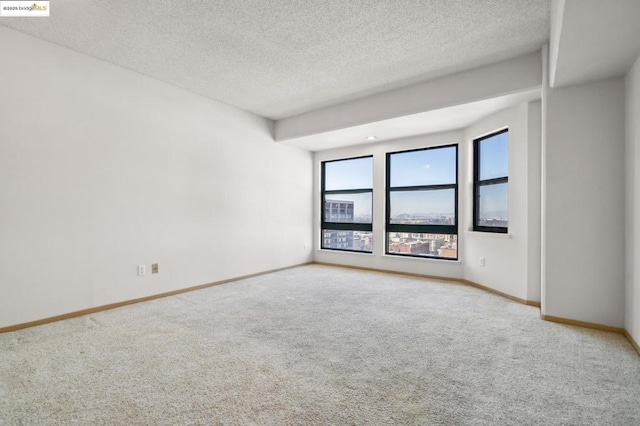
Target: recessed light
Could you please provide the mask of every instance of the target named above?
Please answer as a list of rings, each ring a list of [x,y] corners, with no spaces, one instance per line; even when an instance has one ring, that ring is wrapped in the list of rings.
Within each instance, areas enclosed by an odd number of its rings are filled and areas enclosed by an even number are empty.
[[[375,136],[368,136],[364,139],[369,140],[375,140],[378,138]]]

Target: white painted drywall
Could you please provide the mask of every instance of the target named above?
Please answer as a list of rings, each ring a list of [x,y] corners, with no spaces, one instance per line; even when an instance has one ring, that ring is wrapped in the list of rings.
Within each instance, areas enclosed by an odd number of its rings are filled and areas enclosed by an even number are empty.
[[[461,131],[442,133],[413,137],[391,141],[316,152],[314,159],[314,186],[315,190],[314,203],[314,260],[320,262],[419,274],[455,278],[463,278],[463,272],[461,263],[455,261],[424,259],[390,255],[385,255],[385,233],[384,229],[385,215],[385,169],[386,153],[398,151],[459,143],[459,182],[464,182],[465,174],[460,162],[465,156],[463,140],[463,135]],[[320,163],[323,161],[349,158],[373,154],[374,164],[373,217],[373,254],[355,253],[320,249],[320,196],[321,178]],[[464,234],[459,232],[458,245],[464,244]],[[464,191],[463,185],[459,185],[459,191],[463,197]]]
[[[312,154],[273,142],[272,122],[76,52],[0,27],[0,263],[0,328],[84,309],[311,261]],[[135,276],[138,263],[147,265],[147,276]],[[160,274],[149,275],[150,263],[160,264]]]
[[[528,235],[527,254],[527,300],[541,302],[542,240],[542,202],[541,198],[542,182],[542,109],[541,101],[528,103],[528,111],[527,124],[528,128],[527,155],[527,231]]]
[[[622,328],[624,320],[624,132],[624,83],[622,77],[588,84],[546,90],[546,143],[543,161],[546,169],[544,220],[545,256],[544,298],[542,302],[547,315]]]
[[[550,89],[550,47],[547,43],[542,50],[542,59],[543,67],[542,71],[543,77],[541,108],[541,149],[540,153],[541,159],[541,192],[540,196],[541,206],[541,215],[540,226],[541,230],[540,265],[540,293],[541,305],[540,309],[541,315],[546,315],[546,305],[542,302],[546,300],[546,256],[543,255],[546,251],[546,217],[544,212],[546,211],[546,183],[547,179],[546,164],[545,160],[547,148],[547,122],[548,110],[547,106],[548,92]]]
[[[626,150],[625,154],[626,162],[626,218],[625,222],[626,248],[626,278],[625,299],[626,303],[625,312],[625,328],[636,342],[640,342],[640,263],[637,256],[640,251],[640,56],[626,76],[625,84],[626,88]]]
[[[512,59],[416,84],[328,107],[280,120],[276,124],[276,140],[281,141],[355,126],[412,114],[420,113],[534,89],[541,88],[542,64],[540,52],[533,52]]]
[[[640,0],[617,0],[613,1],[591,0],[564,0],[552,2],[550,39],[551,51],[551,87],[561,87],[605,79],[624,75],[640,53],[640,26],[638,22],[640,15]]]
[[[463,199],[465,236],[464,253],[464,278],[485,286],[525,300],[539,301],[540,241],[539,223],[540,219],[540,154],[540,133],[541,119],[539,102],[521,104],[494,114],[465,129],[465,142],[467,146],[466,173],[467,178],[465,183],[467,196]],[[471,232],[473,200],[472,190],[473,140],[503,128],[509,128],[509,235],[476,232]],[[481,267],[480,260],[482,256],[485,260],[485,265]]]

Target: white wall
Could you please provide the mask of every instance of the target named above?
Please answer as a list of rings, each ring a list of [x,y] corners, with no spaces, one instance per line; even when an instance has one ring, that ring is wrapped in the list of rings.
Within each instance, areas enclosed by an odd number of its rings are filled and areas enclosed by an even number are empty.
[[[625,328],[636,342],[640,342],[640,264],[636,255],[640,252],[640,121],[640,56],[626,76],[626,150],[625,154],[626,162],[626,219],[625,223],[626,243],[626,286],[625,297],[626,305]]]
[[[529,103],[527,121],[528,132],[527,173],[527,233],[528,237],[527,254],[527,300],[541,302],[542,250],[542,201],[541,196],[542,188],[542,108],[541,101]]]
[[[541,123],[540,102],[522,104],[497,112],[465,129],[465,139],[468,153],[466,165],[467,170],[465,183],[467,196],[462,204],[465,212],[464,217],[465,240],[463,261],[464,267],[464,278],[482,285],[525,300],[540,301],[540,234],[539,230],[540,214],[540,129]],[[508,235],[477,232],[471,232],[473,202],[472,198],[473,168],[472,152],[473,140],[505,127],[509,127],[509,231]],[[485,266],[480,265],[480,257],[485,258]]]
[[[312,155],[307,152],[273,142],[272,122],[64,48],[0,27],[0,185],[0,328],[60,314],[311,261]],[[160,263],[160,274],[136,277],[136,264]]]
[[[465,157],[462,131],[450,132],[414,137],[379,143],[322,151],[315,153],[314,170],[314,246],[315,250],[314,261],[394,271],[455,278],[463,278],[462,264],[458,261],[423,259],[389,255],[385,255],[385,233],[384,229],[385,215],[385,169],[386,153],[390,152],[459,143],[459,161]],[[320,249],[320,192],[321,180],[320,162],[330,160],[348,158],[373,154],[374,164],[373,218],[373,254],[345,252]],[[459,168],[459,192],[464,196],[464,188],[460,183],[464,181],[464,173],[461,162]],[[464,243],[464,235],[460,233],[458,239],[458,246]]]
[[[543,308],[546,315],[622,328],[624,319],[624,128],[624,85],[621,77],[588,84],[546,90],[546,143],[544,161],[546,172],[544,217],[545,259]]]

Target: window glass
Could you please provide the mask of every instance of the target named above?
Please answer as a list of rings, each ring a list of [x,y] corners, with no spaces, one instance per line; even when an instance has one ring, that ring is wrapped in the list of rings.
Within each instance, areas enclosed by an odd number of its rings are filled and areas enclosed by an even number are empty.
[[[405,191],[396,191],[390,192],[390,223],[425,224],[455,224],[455,189],[445,189],[443,190]]]
[[[372,156],[366,157],[322,162],[322,183],[323,191],[321,195],[322,222],[321,227],[321,248],[326,249],[350,251],[372,252],[373,242],[372,226],[373,160]]]
[[[415,256],[434,257],[448,259],[457,259],[457,235],[453,234],[408,233],[398,232],[390,232],[388,235],[388,252],[391,254],[399,254]]]
[[[479,180],[485,180],[508,176],[508,132],[504,132],[480,141],[480,166]]]
[[[502,130],[496,133],[474,140],[474,183],[473,227],[474,231],[508,233],[508,148],[509,134],[507,130]]]
[[[366,231],[352,231],[338,230],[324,229],[322,234],[323,236],[323,242],[322,247],[326,249],[332,249],[367,252],[372,252],[373,236],[372,232]]]
[[[324,198],[325,214],[325,222],[341,222],[364,223],[372,223],[372,192],[348,194],[326,194]]]
[[[444,146],[387,154],[387,182],[386,253],[395,255],[449,259],[457,259],[457,145]]]
[[[422,186],[448,184],[452,184],[456,183],[456,174],[457,170],[456,165],[456,146],[444,147],[446,148],[420,150],[400,153],[396,153],[390,156],[390,187]]]
[[[325,191],[337,190],[364,189],[373,187],[373,161],[372,157],[364,157],[362,158],[325,162]]]
[[[479,186],[479,202],[478,225],[483,226],[504,227],[508,227],[508,183]]]

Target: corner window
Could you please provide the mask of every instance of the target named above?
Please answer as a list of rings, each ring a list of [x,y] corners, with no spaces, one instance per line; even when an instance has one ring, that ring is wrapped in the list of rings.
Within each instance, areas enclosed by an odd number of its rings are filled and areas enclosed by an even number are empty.
[[[321,248],[328,249],[371,253],[373,245],[372,220],[373,156],[362,157],[342,160],[327,161],[321,163],[321,190]]]
[[[475,140],[473,146],[474,151],[473,220],[473,230],[483,232],[508,233],[508,141],[509,137],[508,130],[506,129]]]
[[[458,155],[457,144],[438,147],[391,153],[387,153],[386,234],[386,254],[449,259],[457,260],[457,213],[458,209],[457,160]]]

